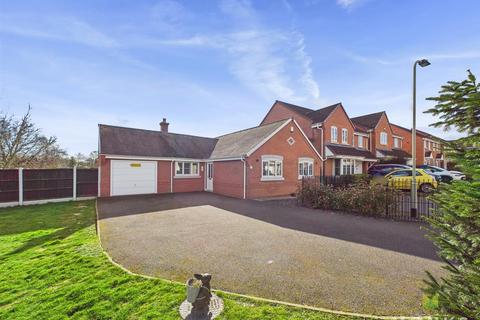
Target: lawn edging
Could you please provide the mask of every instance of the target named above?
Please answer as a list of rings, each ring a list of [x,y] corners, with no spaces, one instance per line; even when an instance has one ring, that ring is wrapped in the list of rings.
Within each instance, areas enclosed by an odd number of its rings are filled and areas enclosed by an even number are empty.
[[[216,289],[212,289],[212,291],[223,294],[230,295],[236,297],[250,299],[254,301],[262,302],[276,305],[280,305],[297,308],[343,316],[350,316],[368,319],[395,320],[419,320],[429,318],[432,316],[385,316],[366,314],[351,312],[334,310],[326,308],[304,305],[288,302],[264,298]],[[95,200],[96,220],[95,225],[99,243],[103,253],[111,263],[125,272],[131,275],[147,279],[159,280],[168,283],[178,285],[185,286],[185,283],[171,280],[137,273],[133,272],[114,260],[105,249],[103,246],[101,238],[101,232],[99,223],[98,208],[98,202]]]

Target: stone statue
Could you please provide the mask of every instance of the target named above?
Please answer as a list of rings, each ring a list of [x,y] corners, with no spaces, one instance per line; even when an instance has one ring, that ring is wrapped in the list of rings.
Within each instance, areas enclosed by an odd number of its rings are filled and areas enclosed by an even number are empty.
[[[192,307],[191,314],[195,316],[208,316],[209,311],[210,300],[212,296],[210,283],[211,275],[207,273],[205,274],[194,274],[194,278],[201,281],[202,284],[195,302],[192,303]]]

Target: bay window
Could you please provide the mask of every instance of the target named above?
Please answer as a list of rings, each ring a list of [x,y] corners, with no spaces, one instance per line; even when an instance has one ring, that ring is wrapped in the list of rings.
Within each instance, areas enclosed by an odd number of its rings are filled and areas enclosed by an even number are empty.
[[[262,174],[261,181],[276,180],[283,180],[283,157],[274,155],[266,155],[262,157]]]

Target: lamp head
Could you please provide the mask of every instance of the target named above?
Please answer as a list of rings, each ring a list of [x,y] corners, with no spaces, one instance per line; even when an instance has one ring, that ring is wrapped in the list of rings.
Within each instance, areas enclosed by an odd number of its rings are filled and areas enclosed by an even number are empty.
[[[425,67],[431,64],[430,63],[427,59],[420,59],[422,60],[418,60],[417,62],[421,67]]]

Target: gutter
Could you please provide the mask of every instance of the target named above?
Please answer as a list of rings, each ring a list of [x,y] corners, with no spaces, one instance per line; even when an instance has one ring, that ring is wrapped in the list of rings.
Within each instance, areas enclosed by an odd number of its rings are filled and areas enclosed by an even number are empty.
[[[246,161],[246,157],[247,156],[243,155],[240,160],[243,162],[243,199],[246,199]]]

